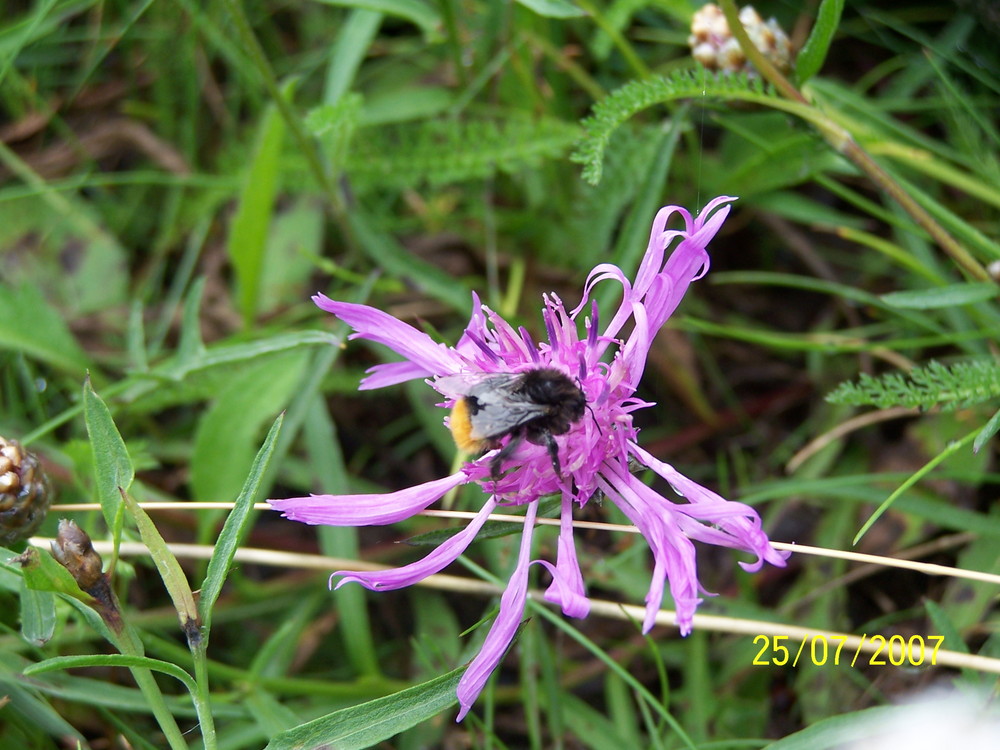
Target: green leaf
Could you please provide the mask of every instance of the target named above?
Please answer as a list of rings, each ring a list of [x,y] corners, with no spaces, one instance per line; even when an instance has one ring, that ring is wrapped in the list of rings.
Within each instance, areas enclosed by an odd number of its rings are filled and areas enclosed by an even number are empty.
[[[82,591],[70,572],[50,555],[40,553],[37,549],[29,547],[19,560],[23,581],[30,590],[42,592],[53,592],[65,594],[86,603],[93,601],[89,595]]]
[[[202,297],[206,280],[204,276],[193,281],[185,297],[182,310],[180,336],[177,348],[177,360],[183,363],[194,361],[205,353],[205,348],[200,329],[200,310]]]
[[[984,445],[1000,431],[1000,410],[997,410],[976,437],[973,444],[973,452],[978,453]]]
[[[544,17],[565,19],[566,18],[581,17],[587,15],[584,11],[568,0],[516,0],[517,3]]]
[[[75,340],[59,313],[49,305],[36,287],[27,284],[16,287],[0,284],[0,347],[22,352],[30,358],[37,359],[72,374],[82,374],[89,366],[88,358]]]
[[[433,40],[440,36],[441,18],[437,11],[428,3],[418,0],[316,0],[325,4],[377,11],[388,15],[406,19],[419,27],[427,39]]]
[[[182,568],[148,515],[131,496],[123,490],[121,495],[136,525],[143,542],[149,550],[150,556],[160,575],[177,612],[181,628],[190,641],[197,639],[198,614],[192,591]]]
[[[234,217],[227,244],[227,250],[235,271],[238,284],[238,300],[244,323],[248,328],[255,316],[268,230],[273,212],[281,166],[281,157],[286,128],[285,122],[275,104],[267,108],[258,130],[256,145],[245,177],[237,211]],[[294,85],[287,84],[283,93],[289,95]]]
[[[928,408],[937,405],[949,411],[1000,398],[1000,365],[990,359],[954,363],[947,366],[933,360],[925,365],[915,367],[907,373],[891,372],[874,377],[862,372],[857,383],[844,382],[826,397],[828,402],[858,406],[873,405],[883,409],[898,406]]]
[[[194,680],[182,669],[175,664],[147,657],[117,654],[99,654],[95,655],[64,656],[48,659],[25,668],[22,673],[29,675],[39,674],[51,671],[90,667],[122,667],[132,669],[146,669],[163,673],[173,677],[184,684],[192,692],[195,688]]]
[[[420,722],[430,718],[453,705],[457,700],[455,692],[465,666],[439,677],[403,691],[356,706],[340,710],[276,735],[267,745],[266,750],[302,750],[323,747],[351,750],[366,748],[388,739]]]
[[[1000,290],[997,285],[991,282],[957,284],[929,289],[896,292],[881,295],[881,300],[892,307],[924,310],[945,308],[981,302],[997,298]]]
[[[903,710],[897,707],[877,707],[860,711],[844,714],[821,720],[802,730],[766,746],[763,750],[830,750],[847,746],[855,741],[869,738],[874,727]]]
[[[594,106],[591,114],[583,123],[585,136],[579,141],[571,159],[584,165],[583,179],[594,186],[601,180],[604,153],[612,135],[622,124],[639,112],[656,105],[681,99],[694,98],[702,101],[716,97],[750,102],[793,113],[805,119],[815,119],[815,114],[807,107],[780,98],[758,78],[751,78],[741,74],[712,76],[704,68],[696,71],[680,70],[664,76],[632,81],[613,92]]]
[[[349,90],[382,22],[383,15],[376,11],[356,8],[340,26],[336,39],[330,48],[330,58],[327,68],[323,99],[324,105],[335,105]]]
[[[263,425],[273,420],[276,414],[285,408],[299,386],[308,357],[306,352],[298,351],[267,359],[255,364],[245,365],[219,392],[215,400],[199,421],[191,461],[191,481],[194,497],[202,501],[220,501],[234,499],[243,486],[257,451],[257,441]]]
[[[51,591],[40,591],[30,588],[26,579],[22,579],[22,585],[19,599],[20,605],[21,635],[28,643],[40,647],[46,643],[52,638],[55,628],[56,619],[55,604],[55,597]]]
[[[105,403],[94,391],[88,376],[83,389],[84,415],[93,455],[95,478],[98,497],[108,529],[116,540],[120,534],[122,519],[122,501],[120,491],[128,491],[134,478],[134,467],[124,442]]]
[[[807,40],[798,54],[795,69],[799,84],[803,84],[817,73],[821,68],[826,57],[833,38],[838,28],[845,0],[823,0],[818,11],[816,22]]]
[[[277,358],[295,350],[316,347],[339,346],[342,338],[320,330],[307,330],[295,333],[275,335],[252,342],[220,345],[208,349],[186,360],[174,357],[159,364],[148,372],[133,374],[133,381],[122,395],[122,400],[129,403],[133,411],[152,411],[176,404],[214,398],[231,383],[233,374],[270,358]],[[242,481],[245,471],[237,481]]]
[[[212,609],[220,593],[235,555],[251,519],[251,513],[256,496],[279,434],[284,417],[282,413],[274,422],[257,455],[242,490],[226,520],[215,546],[201,590],[198,607],[206,634],[210,626]]]

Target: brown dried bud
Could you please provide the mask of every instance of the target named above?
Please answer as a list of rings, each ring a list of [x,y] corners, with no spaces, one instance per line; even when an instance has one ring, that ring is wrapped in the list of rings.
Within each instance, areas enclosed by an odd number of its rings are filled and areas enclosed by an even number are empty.
[[[692,18],[691,31],[688,41],[695,59],[709,69],[730,72],[744,71],[754,73],[736,39],[732,36],[727,20],[719,7],[710,3],[702,7]],[[790,69],[791,59],[791,45],[787,36],[773,17],[765,23],[753,7],[748,5],[741,9],[739,18],[753,44],[780,70],[786,71]]]
[[[38,460],[32,453],[25,451],[19,443],[0,437],[0,545],[8,546],[33,534],[44,520],[51,502],[51,494]]]
[[[103,580],[102,561],[98,553],[94,550],[90,537],[71,520],[63,519],[59,521],[57,537],[50,545],[53,557],[70,572],[82,590],[90,593]]]

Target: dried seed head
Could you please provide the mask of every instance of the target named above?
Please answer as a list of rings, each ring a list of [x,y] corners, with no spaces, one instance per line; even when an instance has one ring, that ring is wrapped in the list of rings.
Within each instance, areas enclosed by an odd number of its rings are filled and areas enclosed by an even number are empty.
[[[704,6],[693,15],[688,42],[694,58],[708,69],[730,72],[744,71],[752,74],[754,71],[746,59],[737,41],[732,35],[727,21],[720,8],[711,3]],[[752,6],[746,6],[740,10],[739,18],[754,46],[782,71],[790,70],[791,56],[791,45],[787,36],[773,17],[765,23]]]
[[[44,519],[51,502],[51,494],[38,460],[32,453],[25,451],[19,443],[0,437],[0,545],[8,546],[29,536],[36,531]]]

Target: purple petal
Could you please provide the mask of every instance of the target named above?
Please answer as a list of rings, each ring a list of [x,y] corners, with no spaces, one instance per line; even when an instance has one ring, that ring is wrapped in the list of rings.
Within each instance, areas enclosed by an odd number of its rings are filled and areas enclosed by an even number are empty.
[[[408,518],[429,506],[453,488],[469,481],[468,476],[461,471],[453,475],[392,493],[382,494],[326,495],[268,500],[271,507],[282,512],[283,517],[313,525],[356,526],[389,524]]]
[[[659,274],[662,266],[665,248],[674,233],[665,234],[665,227],[672,214],[678,213],[684,218],[686,227],[690,230],[691,221],[689,212],[684,208],[677,206],[667,206],[660,209],[655,215],[651,228],[647,249],[636,275],[634,287],[638,295],[643,295],[655,276]]]
[[[633,307],[634,328],[626,342],[621,355],[621,359],[625,366],[626,372],[625,382],[631,387],[635,387],[643,374],[652,339],[658,329],[650,327],[646,312],[647,308],[645,305],[636,303]]]
[[[520,623],[526,602],[532,538],[538,503],[529,503],[526,511],[524,529],[516,567],[501,597],[499,612],[488,633],[481,649],[462,676],[456,691],[461,708],[456,721],[461,721],[470,709],[507,650]]]
[[[765,561],[782,568],[789,554],[775,549],[762,529],[759,516],[755,510],[744,504],[727,501],[716,493],[686,477],[668,464],[657,459],[635,443],[630,443],[630,450],[636,458],[666,480],[676,492],[697,508],[676,507],[679,512],[713,521],[732,539],[726,546],[737,548],[757,555],[758,560],[753,563],[739,563],[743,568],[752,572],[758,570]]]
[[[646,611],[642,632],[648,632],[653,626],[662,602],[664,579],[668,582],[675,606],[678,626],[682,635],[687,635],[691,629],[693,614],[701,600],[698,596],[699,586],[697,578],[694,544],[683,534],[669,510],[670,503],[628,473],[623,474],[607,465],[600,486],[645,537],[653,553],[654,567],[650,588],[646,598]],[[649,494],[663,502],[650,502]]]
[[[349,582],[356,582],[372,590],[382,591],[399,589],[416,583],[448,566],[463,553],[476,536],[482,526],[496,507],[496,502],[491,498],[466,528],[441,544],[423,559],[395,569],[368,572],[338,571],[331,576],[345,576],[337,583],[336,589]]]
[[[543,597],[546,601],[560,605],[564,614],[571,617],[584,618],[590,613],[590,600],[586,597],[584,584],[575,549],[572,521],[573,501],[571,496],[563,493],[560,529],[557,554],[557,562],[555,566],[546,561],[537,561],[549,571],[553,579]]]
[[[406,358],[415,369],[415,377],[424,377],[458,371],[465,364],[461,356],[453,350],[435,341],[419,330],[378,309],[364,305],[336,301],[318,293],[311,298],[317,306],[335,315],[353,328],[355,332],[350,338],[365,338],[382,344]],[[364,389],[373,387],[367,380],[363,380],[359,388]]]

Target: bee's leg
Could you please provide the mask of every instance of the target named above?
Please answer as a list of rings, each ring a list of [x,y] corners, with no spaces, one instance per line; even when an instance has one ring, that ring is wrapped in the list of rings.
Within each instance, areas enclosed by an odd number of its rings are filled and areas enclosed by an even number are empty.
[[[507,444],[494,455],[490,462],[491,477],[494,482],[498,481],[501,475],[501,466],[502,462],[509,458],[520,444],[523,438],[522,434],[515,432],[511,436]]]
[[[538,436],[546,448],[550,456],[555,473],[557,477],[562,477],[561,465],[558,453],[558,444],[550,431],[544,431]]]

